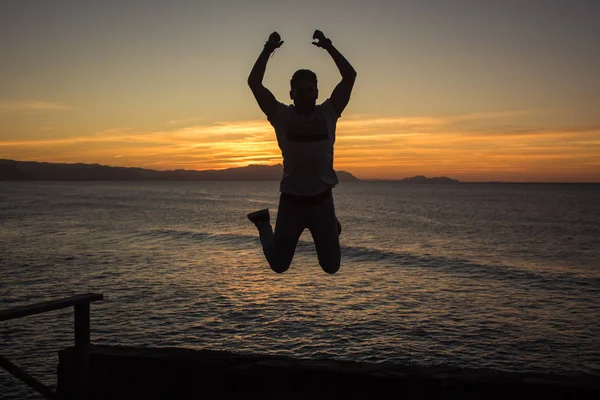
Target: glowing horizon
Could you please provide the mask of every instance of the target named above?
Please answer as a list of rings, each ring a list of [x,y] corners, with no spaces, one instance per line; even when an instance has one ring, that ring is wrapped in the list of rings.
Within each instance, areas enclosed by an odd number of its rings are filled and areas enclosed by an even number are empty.
[[[388,118],[364,116],[348,117],[339,121],[335,168],[349,172],[361,179],[400,179],[417,175],[453,177],[465,181],[487,181],[492,180],[564,182],[594,182],[595,175],[586,173],[586,167],[600,165],[595,147],[600,145],[600,126],[581,127],[568,129],[521,129],[499,130],[467,128],[471,124],[525,114],[525,112],[505,112],[501,113],[470,114],[441,117]],[[113,166],[138,167],[161,170],[180,169],[203,170],[246,166],[251,164],[270,165],[283,163],[272,128],[265,120],[227,122],[205,125],[196,125],[153,132],[142,132],[129,128],[115,128],[97,132],[92,135],[57,139],[0,142],[0,157],[18,160],[71,163],[95,163]],[[563,168],[562,173],[556,174],[557,164]],[[197,137],[203,137],[203,143],[197,143]],[[461,165],[456,165],[455,159],[460,157]],[[563,146],[566,140],[571,144],[567,147]],[[44,156],[48,151],[55,156]]]

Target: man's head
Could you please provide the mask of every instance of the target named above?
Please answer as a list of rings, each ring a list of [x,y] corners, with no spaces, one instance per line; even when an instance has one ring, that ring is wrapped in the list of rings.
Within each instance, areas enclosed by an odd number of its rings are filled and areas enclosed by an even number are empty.
[[[290,97],[294,102],[296,109],[300,112],[307,113],[312,111],[315,107],[318,96],[317,81],[317,77],[315,73],[306,69],[302,69],[297,71],[296,71],[292,77],[290,84],[291,84]]]

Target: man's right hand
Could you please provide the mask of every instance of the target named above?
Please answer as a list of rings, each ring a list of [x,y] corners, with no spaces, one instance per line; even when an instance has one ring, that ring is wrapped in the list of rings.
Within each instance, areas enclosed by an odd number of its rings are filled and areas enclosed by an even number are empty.
[[[285,42],[283,41],[282,41],[280,36],[277,32],[273,32],[269,37],[268,41],[266,42],[265,47],[266,48],[271,52],[280,47]]]

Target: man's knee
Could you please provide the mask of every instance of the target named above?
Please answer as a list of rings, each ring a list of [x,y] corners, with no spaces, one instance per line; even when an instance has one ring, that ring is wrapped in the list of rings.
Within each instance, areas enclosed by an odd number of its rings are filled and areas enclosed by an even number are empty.
[[[277,247],[275,250],[272,261],[270,264],[271,269],[276,273],[280,274],[288,270],[291,264],[293,257],[293,252],[282,252],[281,247]]]
[[[290,263],[275,262],[270,264],[271,269],[275,272],[279,274],[283,273],[289,269],[290,265]]]
[[[340,266],[340,262],[338,261],[339,262],[325,263],[320,263],[321,266],[324,271],[329,274],[334,274],[339,270]]]
[[[298,238],[294,236],[277,236],[276,234],[274,241],[273,257],[270,263],[271,269],[275,272],[280,274],[288,270],[293,260],[296,246]]]
[[[341,254],[338,240],[336,235],[335,238],[326,242],[321,241],[317,247],[317,252],[320,266],[326,273],[330,274],[334,274],[340,269],[341,259]]]

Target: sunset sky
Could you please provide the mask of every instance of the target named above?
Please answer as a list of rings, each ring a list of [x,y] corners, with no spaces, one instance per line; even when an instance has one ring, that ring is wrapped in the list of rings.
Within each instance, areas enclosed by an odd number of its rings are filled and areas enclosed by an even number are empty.
[[[271,31],[278,31],[286,43],[270,58],[264,83],[282,103],[289,103],[289,80],[296,69],[308,68],[318,73],[320,102],[326,100],[341,77],[326,51],[311,45],[313,31],[320,28],[357,70],[358,76],[349,105],[338,122],[335,168],[348,171],[360,178],[402,178],[417,175],[448,176],[465,181],[533,181],[600,182],[600,0],[419,0],[253,1],[53,0],[2,0],[0,4],[0,158],[54,162],[78,162],[157,169],[219,169],[252,164],[274,164],[282,162],[273,131],[255,101],[245,80]]]

